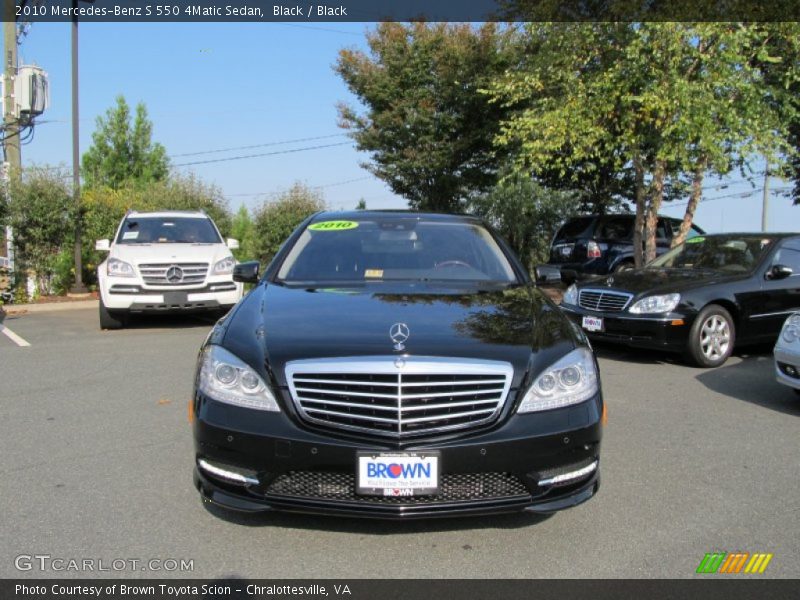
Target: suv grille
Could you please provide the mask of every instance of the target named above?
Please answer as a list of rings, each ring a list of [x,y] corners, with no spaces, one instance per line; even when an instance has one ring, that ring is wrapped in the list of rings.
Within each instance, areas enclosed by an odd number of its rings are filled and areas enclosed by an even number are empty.
[[[628,293],[616,292],[600,290],[581,290],[579,293],[579,306],[583,308],[596,311],[613,312],[619,312],[625,309],[632,298],[632,294]]]
[[[499,413],[510,388],[513,369],[509,363],[465,359],[417,358],[387,356],[375,357],[296,361],[287,363],[286,374],[292,398],[302,418],[307,421],[327,428],[366,432],[396,438],[478,427],[490,423]]]
[[[204,283],[209,267],[209,263],[161,263],[157,264],[143,264],[138,267],[144,283],[148,285],[169,286],[195,285]]]

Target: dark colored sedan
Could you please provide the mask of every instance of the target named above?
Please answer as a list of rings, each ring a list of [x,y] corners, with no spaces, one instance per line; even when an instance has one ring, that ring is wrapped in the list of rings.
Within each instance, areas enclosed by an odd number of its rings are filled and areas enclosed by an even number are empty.
[[[658,258],[642,269],[615,274],[599,281],[570,286],[564,296],[561,309],[593,338],[639,347],[660,349],[685,353],[690,361],[699,366],[714,367],[723,364],[737,345],[775,341],[787,316],[800,308],[800,234],[777,234],[748,233],[697,236]]]
[[[203,498],[216,504],[243,511],[278,510],[391,518],[478,514],[513,511],[554,512],[591,499],[599,488],[599,458],[603,404],[597,365],[586,338],[530,281],[522,266],[501,240],[477,218],[415,213],[362,211],[314,215],[294,232],[259,280],[257,262],[237,265],[235,279],[258,284],[210,333],[199,356],[192,407],[195,447],[195,483]]]

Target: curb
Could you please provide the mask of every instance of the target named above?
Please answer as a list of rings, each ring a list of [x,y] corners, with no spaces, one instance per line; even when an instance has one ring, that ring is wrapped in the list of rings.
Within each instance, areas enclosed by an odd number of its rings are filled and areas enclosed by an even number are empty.
[[[73,310],[98,308],[99,304],[99,300],[93,299],[91,300],[84,300],[65,302],[59,302],[36,304],[5,305],[2,309],[9,315],[24,313],[52,312]]]

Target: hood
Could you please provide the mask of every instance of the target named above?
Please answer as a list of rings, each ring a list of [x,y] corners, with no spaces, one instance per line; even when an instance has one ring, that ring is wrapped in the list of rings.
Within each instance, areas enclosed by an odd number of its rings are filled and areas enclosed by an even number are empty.
[[[218,261],[231,255],[230,250],[223,244],[199,244],[177,243],[171,244],[163,243],[153,244],[117,244],[113,246],[109,256],[137,265],[155,263],[170,263],[209,262],[211,267]]]
[[[601,279],[581,284],[578,288],[589,288],[612,289],[631,292],[635,295],[683,292],[699,287],[742,279],[749,276],[749,273],[733,275],[710,270],[687,269],[646,268],[637,270],[623,271]]]
[[[578,334],[566,318],[535,288],[521,287],[499,291],[479,292],[429,291],[411,294],[386,290],[316,290],[294,289],[271,284],[261,285],[251,292],[228,321],[224,346],[253,365],[262,360],[269,364],[279,385],[285,386],[284,367],[289,360],[357,356],[424,356],[470,358],[511,362],[515,372],[514,387],[534,362],[547,366],[575,347]],[[395,349],[389,330],[397,323],[406,324],[409,335],[401,352]]]

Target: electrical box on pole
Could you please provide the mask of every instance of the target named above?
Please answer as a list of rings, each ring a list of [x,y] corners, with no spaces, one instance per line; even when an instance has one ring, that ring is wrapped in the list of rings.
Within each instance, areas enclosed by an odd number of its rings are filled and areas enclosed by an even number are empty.
[[[42,114],[49,105],[49,85],[47,73],[40,67],[33,65],[20,66],[15,81],[15,101],[19,120],[23,123],[29,123],[36,117]]]

